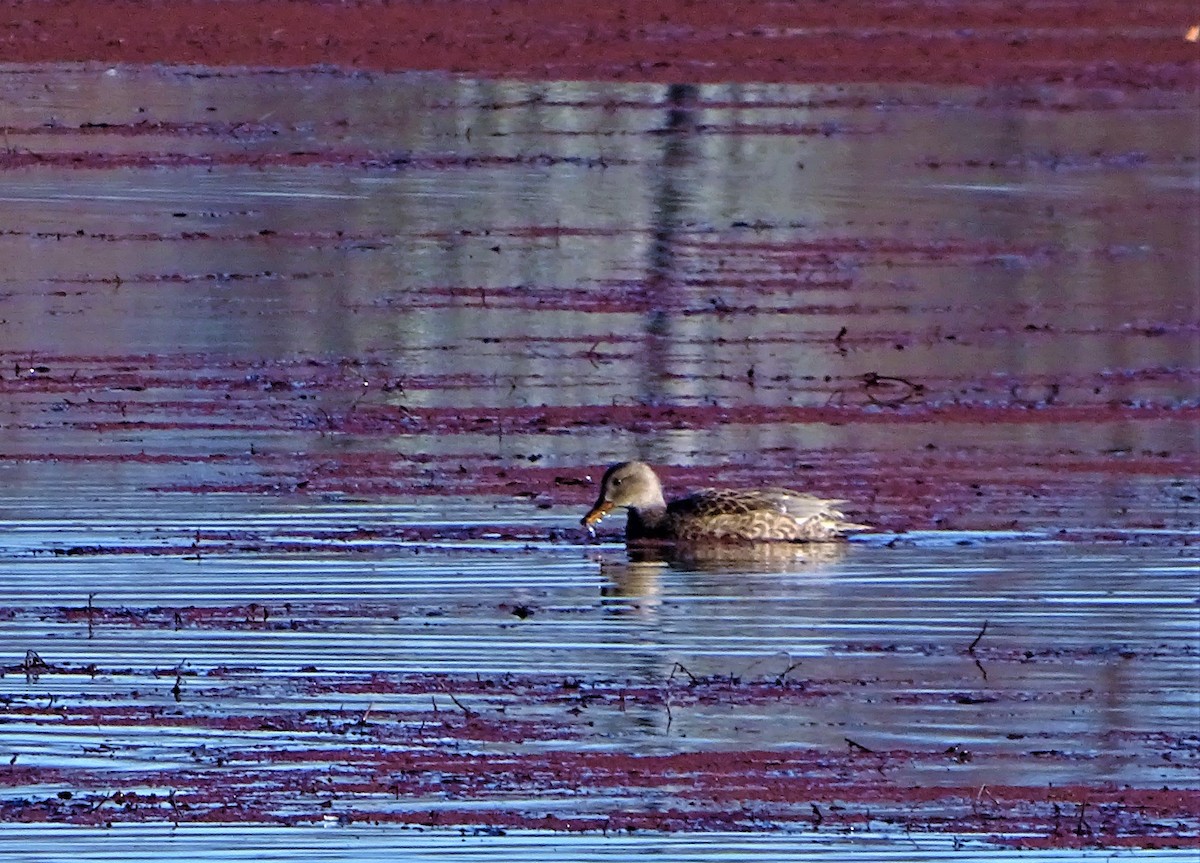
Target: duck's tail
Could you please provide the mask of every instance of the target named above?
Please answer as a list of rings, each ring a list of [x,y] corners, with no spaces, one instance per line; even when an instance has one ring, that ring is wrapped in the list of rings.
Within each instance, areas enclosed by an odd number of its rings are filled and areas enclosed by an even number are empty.
[[[830,538],[840,538],[849,533],[875,530],[873,526],[849,521],[842,512],[835,508],[830,508],[825,514],[821,524],[828,532]],[[842,503],[838,500],[835,504]]]

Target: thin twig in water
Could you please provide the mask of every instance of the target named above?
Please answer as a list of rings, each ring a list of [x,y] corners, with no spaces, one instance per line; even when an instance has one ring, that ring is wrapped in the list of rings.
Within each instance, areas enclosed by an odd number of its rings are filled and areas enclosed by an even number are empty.
[[[668,683],[673,679],[676,671],[680,671],[687,675],[692,683],[695,684],[699,682],[698,678],[689,671],[685,666],[676,661],[668,678]]]
[[[863,388],[868,400],[873,404],[881,406],[899,406],[914,397],[923,395],[925,389],[924,385],[910,381],[902,377],[881,375],[875,372],[870,372],[862,376]],[[898,385],[907,389],[899,395],[888,397],[880,397],[875,395],[873,391],[878,388],[892,387]]]
[[[848,328],[846,326],[842,326],[833,340],[833,342],[839,355],[844,356],[848,353],[843,341],[848,332]]]
[[[447,692],[448,696],[453,703],[462,710],[466,718],[471,719],[476,715],[476,711],[472,710],[463,704],[451,693]]]
[[[974,663],[981,675],[984,681],[987,682],[988,680],[988,676],[986,670],[977,656],[974,659]]]
[[[1090,835],[1092,832],[1090,827],[1084,819],[1087,804],[1087,800],[1083,800],[1080,804],[1078,821],[1075,830],[1076,835]]]
[[[439,684],[439,688],[452,702],[456,706],[461,709],[468,720],[477,715],[477,712],[469,708],[459,701],[454,694],[449,691],[444,685]],[[435,714],[436,712],[436,704],[435,706]]]
[[[796,661],[783,670],[777,677],[775,681],[775,685],[783,685],[784,680],[789,673],[801,665],[801,661]]]
[[[990,791],[988,791],[986,785],[981,785],[975,799],[978,802],[982,796],[986,795],[991,802],[999,806],[999,802]]]
[[[874,754],[874,750],[867,747],[848,737],[844,737],[844,739],[848,744],[850,749],[868,753]]]
[[[113,792],[103,796],[95,803],[91,806],[90,812],[96,812],[106,803],[114,799],[117,792]]]
[[[920,851],[921,847],[911,835],[911,824],[906,826],[905,833],[906,837],[910,842],[916,850]]]
[[[986,632],[988,625],[988,620],[985,619],[979,632],[967,649],[969,653],[974,654],[976,647]]]

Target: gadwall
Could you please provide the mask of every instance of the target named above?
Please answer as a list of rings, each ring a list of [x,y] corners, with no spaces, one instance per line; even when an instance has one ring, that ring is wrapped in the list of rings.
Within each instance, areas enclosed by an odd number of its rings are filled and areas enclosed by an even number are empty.
[[[704,489],[684,498],[666,502],[659,479],[651,467],[636,461],[613,465],[604,473],[597,502],[581,520],[589,530],[615,508],[628,508],[626,539],[630,541],[649,539],[689,542],[712,540],[753,542],[764,541],[827,541],[841,539],[846,532],[870,529],[865,525],[848,522],[837,508],[840,501],[823,499],[783,488],[769,488],[758,490]]]

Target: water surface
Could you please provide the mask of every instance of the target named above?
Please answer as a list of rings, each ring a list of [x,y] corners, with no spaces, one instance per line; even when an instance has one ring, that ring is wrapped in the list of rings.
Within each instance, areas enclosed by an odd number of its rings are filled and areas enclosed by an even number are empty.
[[[28,856],[52,841],[84,860],[158,840],[157,855],[225,855],[201,821],[223,822],[262,854],[488,854],[569,852],[590,859],[816,854],[859,859],[955,859],[957,835],[1001,858],[1007,846],[1118,849],[1194,843],[1197,783],[1196,386],[1200,380],[1194,106],[1183,96],[1026,87],[988,97],[971,88],[531,84],[395,75],[12,68],[3,71],[0,248],[0,733],[10,758],[0,808]],[[617,523],[589,544],[576,526],[602,464],[636,455],[658,463],[671,491],[707,484],[789,484],[838,498],[879,530],[840,547],[643,560],[623,548]]]

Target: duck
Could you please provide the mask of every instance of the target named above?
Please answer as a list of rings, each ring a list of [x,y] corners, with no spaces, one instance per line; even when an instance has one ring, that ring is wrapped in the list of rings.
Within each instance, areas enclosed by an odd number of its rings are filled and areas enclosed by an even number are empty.
[[[785,488],[741,489],[706,488],[667,503],[659,477],[648,464],[638,461],[630,461],[611,465],[603,475],[597,501],[580,521],[593,534],[594,526],[615,509],[627,509],[626,541],[703,542],[708,541],[759,542],[825,542],[841,540],[849,532],[869,530],[869,526],[848,521],[838,507],[844,501],[824,499]]]

